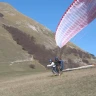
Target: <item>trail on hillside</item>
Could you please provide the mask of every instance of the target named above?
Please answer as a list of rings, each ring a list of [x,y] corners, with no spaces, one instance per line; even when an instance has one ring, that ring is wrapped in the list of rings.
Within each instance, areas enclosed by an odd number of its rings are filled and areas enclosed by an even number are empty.
[[[10,65],[13,65],[15,63],[20,63],[29,61],[33,61],[33,56],[32,58],[28,58],[23,60],[19,60],[19,59],[11,62]]]
[[[60,76],[56,76],[52,75],[52,73],[51,72],[41,73],[29,75],[19,77],[15,77],[11,79],[5,80],[0,82],[0,96],[96,96],[96,68],[90,68],[91,69],[74,70],[76,71],[65,72]]]

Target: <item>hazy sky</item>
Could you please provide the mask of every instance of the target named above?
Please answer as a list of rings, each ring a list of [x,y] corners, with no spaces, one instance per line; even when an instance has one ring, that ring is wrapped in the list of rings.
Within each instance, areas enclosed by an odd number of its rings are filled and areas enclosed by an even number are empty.
[[[54,32],[56,31],[56,28],[62,16],[67,9],[73,1],[74,0],[0,0],[0,2],[6,2],[10,4],[20,12],[33,19],[42,24]],[[84,50],[95,55],[96,57],[96,20],[95,20],[91,23],[77,35],[70,41],[72,42]]]

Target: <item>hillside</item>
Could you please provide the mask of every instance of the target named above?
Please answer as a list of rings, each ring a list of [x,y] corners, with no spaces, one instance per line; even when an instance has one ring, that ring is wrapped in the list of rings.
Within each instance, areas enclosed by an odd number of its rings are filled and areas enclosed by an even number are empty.
[[[64,72],[61,76],[51,76],[53,75],[49,72],[42,73],[31,75],[20,76],[14,77],[8,78],[10,77],[6,77],[6,79],[0,79],[0,96],[39,96],[37,95],[42,96],[96,96],[96,68],[89,68],[91,69],[77,70],[68,72]]]
[[[16,72],[20,71],[21,72],[25,72],[30,71],[31,73],[32,68],[30,68],[30,66],[32,63],[36,70],[40,70],[44,71],[47,70],[43,67],[45,66],[49,63],[48,60],[57,56],[61,58],[66,61],[65,66],[65,68],[72,67],[78,67],[83,65],[92,64],[96,62],[96,58],[94,55],[87,52],[86,52],[70,42],[65,46],[61,49],[57,47],[54,38],[54,33],[50,30],[41,24],[40,24],[36,21],[22,14],[15,9],[10,5],[6,3],[0,3],[0,45],[0,68],[1,73],[4,72]]]

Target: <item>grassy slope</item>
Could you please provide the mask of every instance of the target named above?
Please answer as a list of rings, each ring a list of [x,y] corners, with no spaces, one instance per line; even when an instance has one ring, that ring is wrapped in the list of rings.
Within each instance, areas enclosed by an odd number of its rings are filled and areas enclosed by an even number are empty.
[[[11,35],[5,30],[1,27],[0,28],[0,75],[4,74],[8,74],[7,75],[11,73],[12,74],[14,73],[17,74],[21,73],[19,74],[25,73],[25,74],[29,72],[40,71],[41,69],[41,71],[43,70],[44,72],[45,68],[36,61],[35,62],[28,60],[30,61],[24,62],[26,61],[22,62],[24,61],[20,62],[16,62],[14,61],[21,60],[25,60],[30,59],[30,58],[27,52],[23,50],[22,51],[22,47],[18,45],[17,44],[14,40],[13,42],[13,39]],[[32,67],[31,69],[29,65],[31,64],[34,64],[36,69],[33,70]],[[14,62],[14,64],[11,63]]]
[[[26,32],[27,30],[28,34],[32,34],[32,30],[30,27],[29,29],[24,27],[27,25],[23,25],[29,22],[32,23],[32,20],[26,18],[28,17],[24,16],[18,12],[13,8],[9,5],[5,3],[0,3],[0,9],[1,9],[0,13],[1,13],[5,16],[2,18],[0,18],[0,73],[1,77],[4,73],[5,76],[5,74],[9,75],[15,73],[14,75],[18,74],[17,75],[21,74],[20,75],[25,73],[25,74],[29,72],[29,73],[32,72],[44,71],[46,69],[43,66],[38,63],[38,61],[32,62],[34,61],[22,62],[16,62],[15,61],[19,60],[23,60],[30,59],[30,57],[27,51],[22,50],[22,46],[19,45],[15,42],[17,41],[14,41],[11,35],[12,34],[9,34],[7,30],[5,30],[2,26],[2,24],[14,26],[20,29],[25,32]],[[35,65],[35,69],[34,70],[28,65],[33,64]],[[18,24],[15,23],[20,21],[22,23],[18,25]],[[15,62],[14,64],[11,65],[12,62]]]
[[[13,62],[19,60],[25,60],[29,58],[30,59],[29,55],[27,51],[22,50],[22,46],[18,45],[13,39],[11,35],[12,34],[8,34],[10,33],[2,27],[2,23],[3,24],[10,26],[13,26],[17,28],[23,32],[27,33],[25,34],[31,34],[29,35],[33,36],[37,38],[36,41],[36,43],[40,43],[42,40],[42,44],[44,44],[48,43],[47,46],[48,47],[50,47],[49,41],[50,39],[50,43],[54,42],[52,38],[53,37],[53,33],[48,29],[43,26],[37,22],[25,16],[17,11],[12,7],[9,4],[5,3],[0,3],[0,9],[1,9],[0,13],[1,13],[5,16],[2,18],[1,16],[0,21],[0,74],[3,74],[3,72],[6,74],[10,74],[6,72],[15,72],[13,71],[18,72],[18,71],[21,72],[25,72],[25,73],[29,71],[29,72],[33,72],[33,70],[28,66],[31,64],[35,64],[36,68],[34,71],[38,72],[39,70],[43,71],[46,69],[41,65],[40,65],[37,60],[36,63],[37,61],[36,65],[34,62],[25,62],[24,64],[24,62],[17,64],[19,63],[14,63],[14,65],[10,66],[11,62]],[[38,29],[38,32],[33,30],[34,28],[33,29],[30,27],[34,27]],[[51,44],[52,45],[51,47],[52,49],[52,46],[55,46]],[[48,30],[47,31],[47,32],[44,31]],[[38,39],[37,37],[38,35]],[[19,67],[20,65],[20,69]]]
[[[48,72],[40,74],[41,73],[37,74],[29,75],[18,77],[19,76],[15,77],[14,77],[10,79],[3,79],[3,82],[1,79],[0,86],[0,96],[96,96],[96,68],[90,68],[90,69],[74,70],[76,71],[65,72],[61,75],[63,76],[52,76],[50,72]]]
[[[2,7],[1,13],[4,14],[4,19],[8,21],[9,24],[10,22],[10,25],[14,26],[26,33],[31,35],[32,36],[36,37],[37,42],[36,40],[36,42],[40,44],[40,43],[46,45],[47,47],[52,48],[56,47],[54,39],[54,36],[52,32],[48,29],[34,20],[33,20],[30,18],[20,13],[13,8],[13,7],[6,3],[0,3],[1,5],[1,9]],[[36,28],[36,30],[33,29]],[[38,35],[38,39],[37,37]],[[50,43],[49,41],[50,39]],[[50,45],[51,43],[51,47]],[[13,14],[15,15],[12,15]],[[41,42],[42,40],[42,43]]]
[[[23,58],[28,56],[26,52],[23,51],[21,46],[18,45],[18,47],[15,41],[14,42],[10,34],[9,35],[7,31],[6,33],[6,29],[5,31],[4,29],[0,27],[0,51],[3,53],[0,54],[2,58],[3,57],[5,59],[0,58],[0,62],[1,60],[4,61],[12,61],[12,59],[14,60],[19,59],[21,59],[21,56]],[[15,58],[11,58],[12,56]],[[11,60],[6,60],[9,59]],[[10,51],[10,55],[9,53]],[[2,55],[3,55],[3,56],[2,57]],[[17,57],[16,58],[16,56],[17,56]],[[19,56],[19,57],[18,58],[18,56]]]

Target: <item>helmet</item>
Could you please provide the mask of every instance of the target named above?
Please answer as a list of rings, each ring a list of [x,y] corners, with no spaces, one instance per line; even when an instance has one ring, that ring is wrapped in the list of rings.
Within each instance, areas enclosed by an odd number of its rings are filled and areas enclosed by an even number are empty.
[[[59,60],[58,57],[55,57],[55,60],[58,61]]]
[[[49,61],[50,62],[52,62],[51,58]]]

